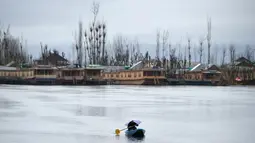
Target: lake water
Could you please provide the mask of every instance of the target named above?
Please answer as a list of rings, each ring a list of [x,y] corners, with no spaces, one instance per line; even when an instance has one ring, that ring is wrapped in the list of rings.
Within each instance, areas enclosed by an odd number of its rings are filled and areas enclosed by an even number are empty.
[[[114,136],[114,130],[125,128],[125,123],[132,119],[138,119],[142,121],[139,127],[146,130],[146,136],[142,142],[147,143],[255,143],[255,87],[220,87],[172,86],[157,87],[147,86],[88,86],[84,87],[52,86],[22,86],[0,85],[0,142],[3,143],[103,143],[119,143],[136,142],[129,140],[125,136],[123,131],[119,137]]]

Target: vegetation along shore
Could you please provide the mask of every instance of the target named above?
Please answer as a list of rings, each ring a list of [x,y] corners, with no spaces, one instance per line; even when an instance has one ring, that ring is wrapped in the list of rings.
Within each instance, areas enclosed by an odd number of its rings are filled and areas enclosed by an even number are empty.
[[[191,37],[186,38],[187,44],[183,46],[179,44],[170,43],[169,32],[165,30],[158,31],[156,37],[155,58],[148,51],[141,53],[140,45],[138,40],[128,40],[123,35],[118,35],[112,40],[111,44],[107,43],[107,23],[97,19],[99,11],[99,3],[94,2],[92,8],[93,19],[87,28],[81,21],[78,24],[78,36],[75,36],[75,41],[71,50],[76,59],[72,61],[67,59],[64,52],[60,52],[56,49],[52,50],[48,45],[41,42],[37,49],[40,51],[40,57],[36,60],[27,47],[27,40],[12,35],[10,31],[10,25],[6,28],[0,28],[0,84],[14,84],[37,85],[105,85],[109,84],[118,85],[208,85],[215,86],[238,85],[255,85],[255,49],[248,45],[243,46],[243,52],[236,52],[236,47],[233,43],[227,47],[217,48],[211,41],[211,17],[207,21],[207,33],[198,41],[192,41]],[[196,43],[198,44],[191,44],[191,42]]]

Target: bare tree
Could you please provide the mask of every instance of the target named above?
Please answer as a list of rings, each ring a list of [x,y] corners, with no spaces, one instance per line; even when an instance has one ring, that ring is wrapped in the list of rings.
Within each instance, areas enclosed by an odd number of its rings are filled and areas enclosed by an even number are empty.
[[[207,26],[208,30],[207,36],[208,50],[208,66],[210,63],[210,52],[211,48],[210,50],[211,46],[211,18],[208,18],[207,24],[208,28]]]
[[[129,45],[131,44],[127,43],[127,39],[122,36],[123,35],[119,35],[115,37],[113,41],[113,45],[115,57],[114,56],[115,60],[114,66],[115,65],[129,65],[130,52],[129,47]],[[135,54],[138,55],[138,53]]]
[[[114,52],[116,61],[115,65],[122,65],[124,64],[123,57],[124,52],[125,40],[121,35],[118,35],[115,39],[114,37],[113,44]]]
[[[249,60],[251,61],[252,59],[254,50],[251,50],[253,49],[249,46],[251,45],[246,45],[245,53],[245,57]]]
[[[234,45],[232,43],[229,48],[230,60],[231,64],[234,64],[235,58],[235,50],[236,50]]]
[[[167,40],[168,42],[169,32],[164,30],[162,36],[162,55],[163,67],[167,66],[166,65],[166,59],[165,55]]]
[[[0,64],[5,65],[11,62],[13,62],[17,64],[20,64],[28,62],[27,58],[28,59],[29,59],[28,56],[29,56],[26,51],[26,46],[24,46],[22,40],[11,35],[10,30],[10,25],[8,25],[8,27],[6,30],[2,29],[0,29]]]
[[[193,51],[194,57],[194,61],[197,62],[197,49],[194,43],[193,48],[194,46]]]
[[[83,35],[82,28],[82,23],[80,20],[79,25],[79,31],[78,40],[78,44],[76,45],[77,51],[77,60],[79,65],[82,66],[83,54],[82,55],[83,49],[82,51],[83,45],[82,46],[83,42],[82,39]]]
[[[189,67],[191,67],[191,49],[190,42],[190,38],[188,38],[188,51],[189,57],[188,55],[189,61]]]
[[[159,57],[160,57],[159,51],[160,53],[160,32],[158,29],[157,33],[156,42],[157,43],[156,48],[156,60],[157,64],[156,62],[157,65],[157,67],[160,59]]]
[[[165,57],[166,46],[169,34],[168,31],[164,30],[162,34],[162,58]]]
[[[226,49],[225,46],[222,50],[222,64],[221,62],[222,66],[225,64],[226,53]]]
[[[144,57],[144,62],[146,66],[150,67],[150,63],[149,60],[150,62],[149,56],[149,52],[147,50]]]
[[[135,62],[141,61],[142,60],[141,55],[142,53],[140,51],[140,44],[137,38],[134,42],[136,51],[134,54],[135,54]]]
[[[106,65],[105,61],[106,62],[108,58],[108,54],[106,48],[106,34],[107,36],[106,29],[106,24],[103,22],[101,22],[97,21],[97,16],[99,12],[99,3],[94,2],[91,10],[93,14],[93,19],[92,23],[89,28],[88,33],[86,30],[84,34],[85,38],[85,47],[86,53],[88,56],[90,65],[91,64],[101,64]]]
[[[174,69],[176,69],[177,65],[176,49],[177,48],[172,48],[172,47],[170,44],[169,46],[170,60],[169,58],[170,62],[170,75],[174,75],[175,71]]]
[[[106,39],[106,25],[104,22],[102,25],[102,61],[103,65],[106,65],[105,61],[107,61],[108,57],[107,50],[105,49]],[[100,35],[99,38],[101,38]]]
[[[199,54],[199,59],[200,63],[202,63],[203,51],[204,51],[203,44],[204,39],[201,39],[199,43],[200,45],[198,52]]]
[[[92,48],[92,52],[93,58],[92,57],[93,61],[93,64],[96,64],[96,31],[98,30],[96,24],[96,19],[99,12],[99,3],[93,2],[93,5],[91,10],[93,14],[94,18],[92,23],[92,27],[90,28],[91,34],[91,38],[93,43],[91,44],[93,44]],[[93,34],[93,38],[92,36]]]
[[[215,64],[215,58],[214,54],[211,54],[210,59],[211,57],[210,62],[211,60],[211,64]]]
[[[214,59],[215,59],[214,63],[217,64],[218,64],[218,45],[215,45],[214,50],[214,57],[215,55]]]

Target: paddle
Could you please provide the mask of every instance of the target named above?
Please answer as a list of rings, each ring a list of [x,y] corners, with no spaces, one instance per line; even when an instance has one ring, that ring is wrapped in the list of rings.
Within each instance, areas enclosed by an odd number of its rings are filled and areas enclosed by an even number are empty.
[[[138,120],[131,120],[137,124],[132,126],[119,130],[121,129],[116,129],[115,132],[116,135],[119,135],[121,131],[122,131],[129,128],[133,127],[137,125],[137,126],[142,122]],[[124,124],[127,125],[128,125],[128,123]]]
[[[126,128],[124,128],[120,130],[121,129],[116,129],[115,132],[116,135],[119,135],[121,131],[128,129],[128,127]],[[130,126],[129,128],[136,126],[134,125],[135,126]]]
[[[116,135],[119,135],[121,131],[125,130],[126,129],[128,128],[125,128],[123,129],[119,130],[121,129],[116,129],[115,132]]]

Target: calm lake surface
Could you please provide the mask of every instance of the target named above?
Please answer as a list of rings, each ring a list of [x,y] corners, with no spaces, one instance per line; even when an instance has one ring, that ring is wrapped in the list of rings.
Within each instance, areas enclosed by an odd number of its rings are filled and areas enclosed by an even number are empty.
[[[141,142],[148,143],[255,143],[255,87],[209,87],[183,86],[169,87],[123,86],[98,86],[88,87],[48,86],[22,86],[0,85],[0,142],[3,143],[103,143],[119,143],[136,142],[129,140],[125,136],[123,131],[119,137],[114,136],[114,130],[125,128],[124,124],[132,119],[138,119],[142,121],[139,127],[146,130],[146,138]]]

